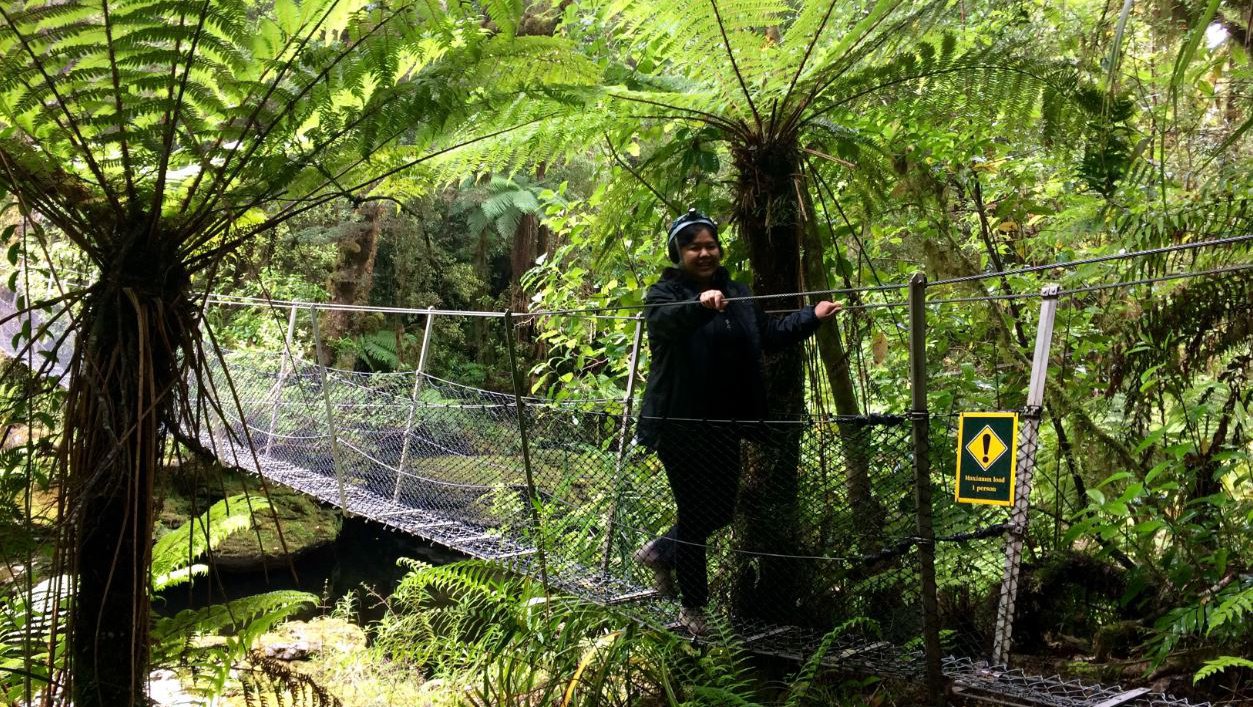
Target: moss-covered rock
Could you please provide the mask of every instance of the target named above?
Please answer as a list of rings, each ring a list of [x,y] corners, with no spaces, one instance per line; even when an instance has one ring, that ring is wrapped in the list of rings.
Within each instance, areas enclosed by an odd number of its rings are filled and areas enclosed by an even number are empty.
[[[243,494],[261,500],[268,500],[268,509],[261,503],[254,516],[254,528],[248,532],[237,533],[226,540],[214,555],[216,565],[222,569],[245,571],[284,566],[289,559],[333,542],[341,530],[341,519],[336,511],[321,506],[310,497],[274,484],[261,485],[259,478],[201,462],[189,462],[171,467],[163,477],[158,493],[160,500],[157,534],[186,522],[223,498]]]

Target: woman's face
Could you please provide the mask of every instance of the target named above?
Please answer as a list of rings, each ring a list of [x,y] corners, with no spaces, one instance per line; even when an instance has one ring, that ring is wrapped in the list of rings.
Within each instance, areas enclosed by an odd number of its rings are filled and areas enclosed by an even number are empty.
[[[696,280],[703,282],[711,280],[720,266],[722,252],[711,231],[702,228],[691,242],[680,249],[680,264],[682,269]]]

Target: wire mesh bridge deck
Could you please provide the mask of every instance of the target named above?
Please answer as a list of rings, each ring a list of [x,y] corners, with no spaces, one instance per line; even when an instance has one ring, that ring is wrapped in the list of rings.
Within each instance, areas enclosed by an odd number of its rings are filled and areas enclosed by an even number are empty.
[[[210,365],[205,388],[215,390],[228,414],[208,417],[196,437],[201,447],[224,464],[258,474],[350,513],[533,577],[544,576],[550,587],[603,605],[622,605],[635,618],[665,627],[678,612],[674,601],[658,595],[632,553],[673,522],[675,509],[662,467],[653,454],[632,443],[637,418],[627,400],[566,401],[526,398],[468,387],[421,372],[369,373],[334,370],[288,352],[231,351]],[[907,415],[807,418],[737,426],[732,437],[709,432],[710,421],[683,421],[690,454],[713,459],[732,443],[749,455],[784,455],[792,474],[741,478],[735,523],[712,537],[708,551],[713,612],[748,650],[804,660],[828,637],[823,662],[840,670],[917,679],[922,675],[921,612],[911,421]],[[993,622],[979,612],[1002,586],[1005,509],[957,504],[945,474],[935,474],[933,501],[935,565],[947,569],[937,591],[946,599],[941,619],[950,656],[942,665],[958,697],[994,699],[1001,704],[1089,707],[1190,705],[1165,695],[1037,677],[987,667]],[[0,334],[7,354],[22,344],[23,321],[11,292],[0,298]],[[951,419],[937,415],[930,421],[935,469],[950,467]],[[767,526],[776,530],[768,543],[745,543]]]

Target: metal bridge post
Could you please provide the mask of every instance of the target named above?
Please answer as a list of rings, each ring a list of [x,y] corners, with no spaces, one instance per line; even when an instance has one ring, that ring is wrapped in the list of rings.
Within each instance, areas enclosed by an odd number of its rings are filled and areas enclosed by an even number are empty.
[[[428,307],[418,363],[414,372],[415,378],[411,393],[410,407],[407,414],[401,452],[397,468],[397,474],[393,497],[394,502],[399,500],[402,476],[406,466],[415,414],[419,395],[424,377],[426,362],[434,315],[434,307]]]
[[[514,339],[513,312],[507,309],[504,313],[505,339],[512,377],[526,484],[529,509],[534,532],[541,582],[546,594],[549,590],[547,574],[546,557],[538,508],[539,499],[529,452],[529,439],[522,390],[522,376],[517,364]]]
[[[941,667],[941,648],[939,640],[939,621],[934,560],[935,556],[931,490],[929,438],[930,428],[927,398],[926,319],[925,301],[927,282],[926,274],[919,272],[912,277],[909,284],[911,413],[913,434],[916,520],[922,613],[922,627],[927,691],[931,705],[944,705],[944,678]]]
[[[327,367],[320,363],[324,358],[324,347],[320,331],[318,319],[318,310],[317,305],[310,307],[312,331],[314,337],[317,360],[315,368],[318,372],[323,400],[325,405],[328,434],[330,442],[333,466],[337,482],[342,512],[346,515],[352,515],[347,502],[346,491],[342,458],[338,443],[338,435],[334,412],[329,391],[329,378],[327,374]]]
[[[292,350],[295,329],[298,311],[296,305],[291,304],[285,337],[284,350],[281,360],[279,374],[275,385],[274,394],[275,398],[271,413],[266,442],[261,455],[269,457],[272,448],[275,429],[281,404],[284,385],[289,374],[294,368],[294,358]]]
[[[635,326],[629,363],[627,385],[623,400],[623,414],[616,457],[613,484],[614,492],[605,539],[601,570],[603,576],[607,577],[613,548],[613,538],[616,531],[618,513],[624,488],[623,476],[626,452],[628,447],[627,435],[630,429],[630,420],[633,409],[633,402],[639,355],[643,331],[643,317],[636,315]]]
[[[1049,360],[1049,355],[1060,289],[1058,285],[1047,285],[1041,291],[1042,299],[1030,381],[1019,439],[1015,500],[1011,516],[1005,551],[1005,567],[999,602],[992,658],[992,665],[1008,666],[1023,545],[1027,530],[1030,492],[1039,438],[1038,433],[1041,417]]]

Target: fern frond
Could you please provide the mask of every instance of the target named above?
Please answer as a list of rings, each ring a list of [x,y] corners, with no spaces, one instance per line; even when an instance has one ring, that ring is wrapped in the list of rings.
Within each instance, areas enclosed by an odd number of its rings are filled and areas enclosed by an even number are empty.
[[[1245,621],[1246,617],[1253,617],[1253,583],[1249,583],[1239,590],[1222,597],[1218,604],[1214,607],[1210,614],[1207,635],[1229,628],[1242,628],[1248,631],[1249,623]]]
[[[246,656],[257,639],[291,616],[317,604],[317,597],[309,593],[294,591],[275,591],[198,609],[185,610],[172,617],[158,618],[151,631],[153,665],[171,668],[183,666],[192,666],[198,692],[210,696],[220,693],[234,665]],[[225,640],[209,643],[193,640],[208,635],[217,636]]]
[[[152,553],[151,575],[154,592],[189,580],[193,572],[178,572],[189,568],[194,560],[219,545],[234,533],[252,528],[255,513],[269,508],[268,501],[263,498],[251,498],[241,495],[219,501],[203,514],[162,535],[154,545]]]
[[[1219,656],[1221,657],[1209,660],[1194,674],[1194,684],[1231,668],[1249,670],[1253,670],[1253,660],[1246,658],[1234,656]]]
[[[240,681],[247,707],[264,707],[268,704],[267,695],[281,696],[279,704],[287,705],[290,698],[290,707],[342,707],[342,702],[309,676],[295,670],[282,661],[268,657],[259,651],[252,651],[248,657],[248,666],[240,670]]]
[[[1253,276],[1238,272],[1223,276],[1193,280],[1154,302],[1142,316],[1126,322],[1123,332],[1111,349],[1111,359],[1115,363],[1110,373],[1111,390],[1125,387],[1128,408],[1144,403],[1147,398],[1140,389],[1146,370],[1163,367],[1161,375],[1182,376],[1201,370],[1212,362],[1246,344],[1253,332]]]
[[[153,627],[154,655],[168,656],[182,654],[187,637],[199,634],[229,633],[242,639],[244,635],[255,637],[268,631],[275,625],[289,616],[317,604],[317,596],[304,592],[285,590],[264,593],[198,609],[183,610],[174,616],[158,618]]]
[[[741,80],[751,88],[779,80],[779,57],[788,55],[764,36],[765,28],[782,26],[791,12],[787,3],[770,0],[721,0],[715,5],[707,1],[688,3],[634,2],[620,0],[603,5],[602,15],[608,25],[632,38],[641,46],[647,46],[650,55],[657,58],[663,72],[686,77],[717,98],[715,105],[723,107],[737,119],[751,119],[751,113],[741,87]]]
[[[513,38],[524,11],[524,4],[522,0],[484,0],[481,4],[486,15],[495,25],[503,38],[509,39]]]

